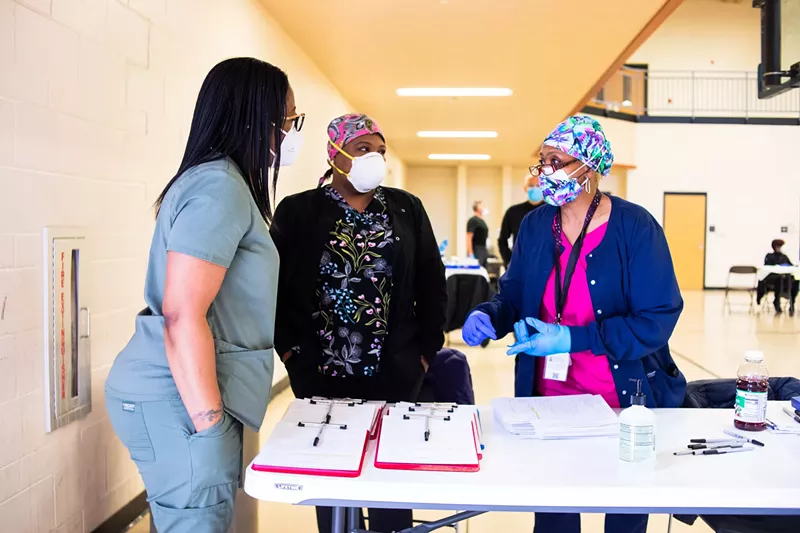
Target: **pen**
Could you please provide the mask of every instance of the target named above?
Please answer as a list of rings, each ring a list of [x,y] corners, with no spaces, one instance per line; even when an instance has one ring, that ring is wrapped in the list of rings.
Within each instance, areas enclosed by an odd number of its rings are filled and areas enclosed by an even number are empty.
[[[690,443],[695,444],[711,444],[728,443],[735,442],[734,439],[727,438],[725,439],[690,439]]]
[[[730,430],[726,429],[722,432],[736,439],[742,440],[753,444],[764,448],[765,444],[758,440],[747,437],[736,433]]]
[[[713,444],[689,444],[688,448],[692,450],[709,449],[732,448],[737,448],[742,447],[746,444],[742,441],[731,441],[727,443]]]
[[[430,417],[426,415],[425,420],[425,427],[424,438],[426,442],[429,441],[430,435],[431,435],[430,424]]]
[[[325,424],[321,424],[319,428],[317,436],[314,438],[313,445],[315,447],[318,445],[321,439],[322,434],[326,426]]]
[[[674,452],[674,455],[678,456],[693,455],[717,455],[750,451],[754,450],[755,448],[751,446],[743,446],[738,448],[720,449],[715,449],[693,450]]]
[[[796,415],[794,410],[788,407],[784,407],[784,412],[789,416],[795,420],[795,422],[796,422],[800,423],[800,416]]]
[[[326,424],[330,423],[332,410],[333,406],[333,401],[331,401],[328,405],[327,413],[326,414],[323,423]]]

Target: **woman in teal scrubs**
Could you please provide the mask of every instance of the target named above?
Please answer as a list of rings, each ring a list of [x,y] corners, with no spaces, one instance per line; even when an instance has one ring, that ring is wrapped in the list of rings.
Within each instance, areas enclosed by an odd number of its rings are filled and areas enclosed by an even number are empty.
[[[145,286],[146,308],[137,315],[134,336],[116,359],[106,382],[106,405],[114,429],[141,473],[158,533],[226,533],[232,520],[234,500],[241,475],[243,425],[258,431],[265,414],[273,371],[273,337],[279,260],[267,227],[273,215],[268,190],[276,184],[280,166],[293,163],[302,142],[301,132],[304,116],[298,113],[286,73],[272,65],[249,57],[226,60],[211,69],[200,90],[184,157],[176,176],[168,183],[156,202],[157,216]]]

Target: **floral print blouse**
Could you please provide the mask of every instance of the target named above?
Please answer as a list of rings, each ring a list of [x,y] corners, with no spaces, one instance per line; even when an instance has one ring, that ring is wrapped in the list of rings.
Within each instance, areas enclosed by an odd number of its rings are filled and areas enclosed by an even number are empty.
[[[326,186],[326,196],[341,209],[341,216],[330,233],[320,260],[316,291],[318,309],[313,315],[321,349],[320,371],[325,375],[340,378],[351,376],[372,376],[379,371],[381,353],[388,330],[389,310],[392,286],[393,236],[391,221],[382,190],[378,188],[373,199],[364,211],[360,213],[349,205],[332,187]]]

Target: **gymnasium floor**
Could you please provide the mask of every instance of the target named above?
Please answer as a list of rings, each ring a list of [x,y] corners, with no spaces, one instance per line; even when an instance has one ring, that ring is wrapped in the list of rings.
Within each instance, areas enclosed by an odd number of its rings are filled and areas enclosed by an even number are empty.
[[[765,353],[767,366],[773,376],[800,376],[800,318],[776,317],[770,312],[750,316],[745,306],[734,309],[734,313],[729,315],[722,313],[723,296],[721,292],[685,293],[686,308],[670,344],[677,363],[689,380],[713,377],[733,377],[746,349],[762,349]],[[467,348],[460,339],[460,331],[452,334],[452,346],[465,352],[469,357],[478,404],[484,404],[494,397],[512,395],[513,360],[504,355],[505,342],[495,342],[485,349]],[[316,531],[313,509],[284,505],[261,503],[259,533],[308,533]],[[533,516],[529,514],[504,513],[491,513],[471,520],[459,530],[471,533],[531,533],[533,524]],[[264,428],[267,432],[283,412],[287,403],[293,397],[288,390],[275,399],[269,410]],[[602,515],[583,515],[583,533],[602,533]],[[672,533],[707,533],[712,531],[703,524],[690,527],[673,521]],[[647,532],[667,532],[667,516],[653,515]],[[434,513],[421,512],[415,515],[422,518],[441,516]],[[743,302],[744,295],[733,295]]]

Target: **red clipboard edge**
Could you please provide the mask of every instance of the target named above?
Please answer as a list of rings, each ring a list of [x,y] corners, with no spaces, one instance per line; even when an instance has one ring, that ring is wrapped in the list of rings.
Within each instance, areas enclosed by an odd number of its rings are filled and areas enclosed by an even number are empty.
[[[472,422],[473,443],[476,451],[476,459],[477,461],[475,465],[443,465],[421,464],[396,463],[380,462],[378,460],[381,438],[381,433],[379,432],[376,446],[374,466],[379,469],[386,469],[408,471],[425,471],[448,472],[465,472],[472,473],[480,471],[480,463],[481,455],[478,451],[477,439],[475,426]]]
[[[298,475],[304,475],[330,477],[351,478],[355,478],[360,476],[362,472],[368,444],[370,440],[370,431],[365,432],[365,439],[360,462],[357,471],[335,470],[314,469],[295,467],[287,467],[267,465],[252,464],[251,468],[255,471],[263,472]]]

